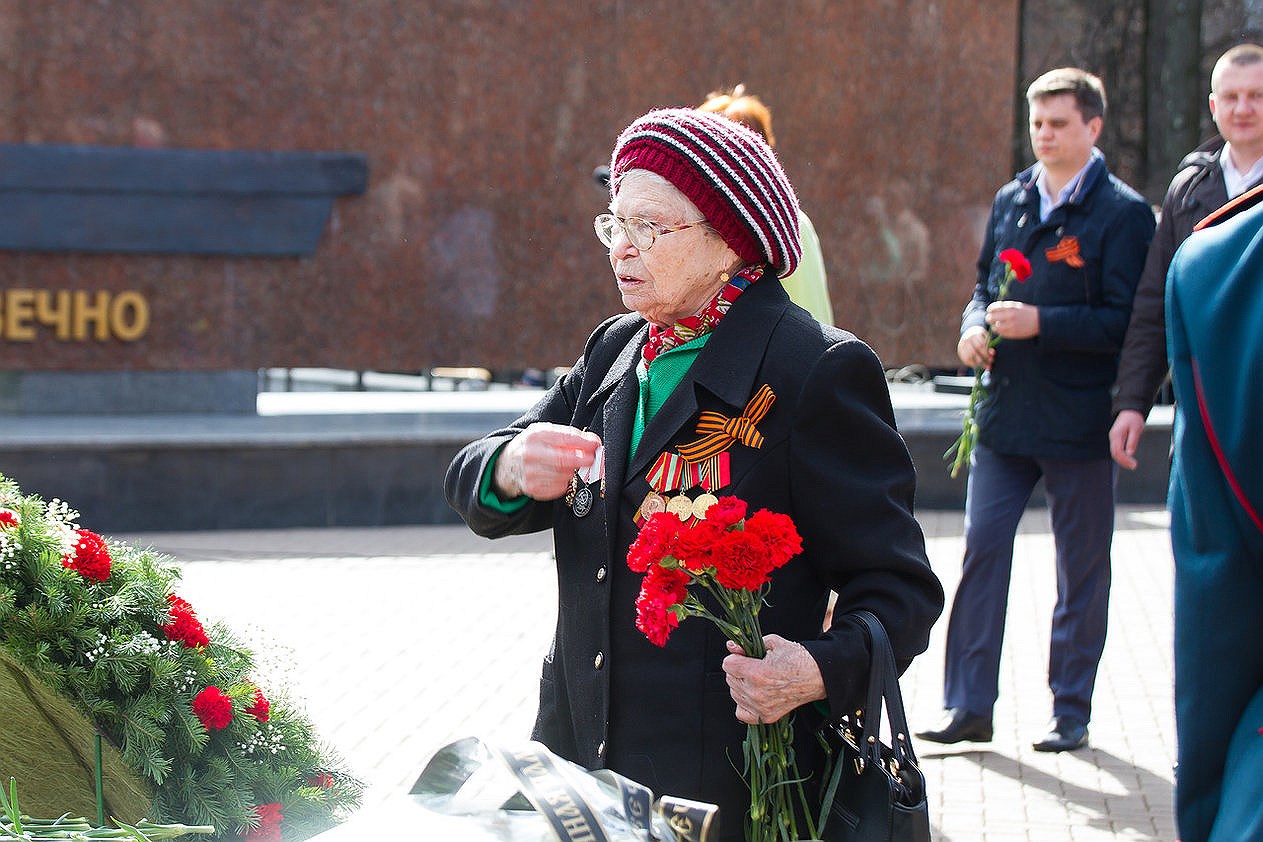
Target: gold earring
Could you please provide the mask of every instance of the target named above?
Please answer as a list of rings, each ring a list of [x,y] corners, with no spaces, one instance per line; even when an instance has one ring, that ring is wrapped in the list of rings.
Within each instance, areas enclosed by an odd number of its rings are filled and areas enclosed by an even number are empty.
[[[730,279],[729,273],[725,271],[721,273],[720,279],[726,284]]]

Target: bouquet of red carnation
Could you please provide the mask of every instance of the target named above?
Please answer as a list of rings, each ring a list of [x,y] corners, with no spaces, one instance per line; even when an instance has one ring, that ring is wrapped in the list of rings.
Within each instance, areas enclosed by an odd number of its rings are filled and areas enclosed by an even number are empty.
[[[714,623],[750,657],[763,658],[766,653],[758,616],[770,587],[771,574],[802,550],[802,541],[790,517],[761,509],[746,518],[747,504],[735,497],[720,497],[701,518],[684,521],[670,512],[655,513],[643,525],[628,554],[628,566],[645,575],[637,601],[637,627],[653,644],[665,647],[672,631],[687,617],[703,617]],[[786,842],[817,837],[793,757],[793,728],[791,715],[771,724],[749,725],[744,746],[744,773],[750,789],[751,807],[746,819],[746,842]],[[799,833],[795,801],[806,821],[806,833]]]
[[[978,367],[975,371],[975,377],[962,425],[962,431],[953,445],[943,456],[951,462],[950,477],[956,478],[962,466],[967,463],[978,438],[979,429],[976,417],[977,404],[987,395],[987,387],[984,378],[985,367]],[[1031,273],[1031,266],[1028,260],[1019,250],[1010,248],[1001,252],[998,257],[1005,267],[1005,273],[999,285],[996,301],[1002,301],[1007,298],[1009,288],[1013,280],[1024,283]],[[989,329],[988,347],[995,348],[1002,338]]]

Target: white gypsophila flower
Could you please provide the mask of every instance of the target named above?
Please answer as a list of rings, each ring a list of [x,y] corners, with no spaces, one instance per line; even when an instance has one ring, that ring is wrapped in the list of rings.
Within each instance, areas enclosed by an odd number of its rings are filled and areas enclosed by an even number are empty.
[[[6,530],[0,530],[0,571],[7,572],[17,568],[16,555],[22,548],[22,544]]]
[[[50,523],[52,535],[58,543],[58,552],[63,556],[73,554],[78,540],[75,530],[69,526],[60,522],[54,521]]]
[[[248,757],[253,757],[260,763],[266,762],[264,757],[276,755],[287,751],[287,746],[283,743],[281,734],[269,723],[261,723],[259,730],[244,742],[238,743],[239,750]]]
[[[76,523],[80,517],[80,513],[58,498],[54,498],[45,504],[45,515],[47,519],[65,525],[72,530],[77,528]]]
[[[94,663],[108,654],[108,637],[103,633],[98,632],[94,648],[85,653],[85,657],[90,663]]]
[[[135,652],[139,654],[157,654],[162,648],[162,643],[146,631],[142,631],[134,637],[128,640],[122,645],[121,650],[125,652]]]

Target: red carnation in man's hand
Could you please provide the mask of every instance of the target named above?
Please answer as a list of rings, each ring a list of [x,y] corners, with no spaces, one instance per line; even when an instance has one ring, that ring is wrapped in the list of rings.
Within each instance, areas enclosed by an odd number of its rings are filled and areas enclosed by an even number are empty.
[[[1000,260],[1007,265],[1019,282],[1025,282],[1029,277],[1031,273],[1031,266],[1028,260],[1019,250],[1010,248],[1002,251],[999,256]]]

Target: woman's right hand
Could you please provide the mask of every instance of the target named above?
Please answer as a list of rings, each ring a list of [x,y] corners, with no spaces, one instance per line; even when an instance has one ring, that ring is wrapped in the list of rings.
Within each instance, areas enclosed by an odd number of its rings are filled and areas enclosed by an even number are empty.
[[[504,447],[497,461],[493,479],[496,490],[504,499],[524,495],[540,501],[554,500],[565,494],[576,471],[591,466],[602,439],[594,433],[567,426],[544,422],[538,422],[528,426]]]

